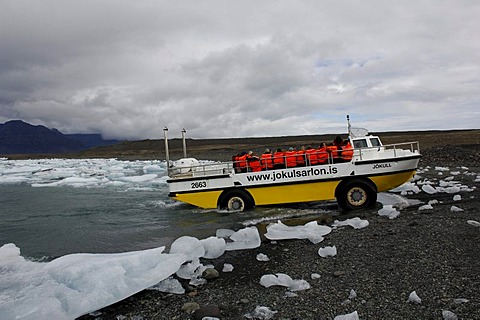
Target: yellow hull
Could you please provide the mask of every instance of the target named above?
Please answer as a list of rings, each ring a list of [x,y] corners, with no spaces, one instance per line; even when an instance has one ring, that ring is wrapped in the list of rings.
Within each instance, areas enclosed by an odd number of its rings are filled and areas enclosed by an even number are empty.
[[[250,193],[254,201],[255,205],[267,205],[287,203],[309,202],[335,199],[335,192],[338,185],[344,180],[351,178],[350,175],[333,180],[307,182],[302,183],[282,184],[273,184],[256,187],[246,187],[243,189]],[[204,191],[199,191],[184,193],[175,193],[174,199],[206,209],[217,208],[219,198],[224,190]],[[415,169],[411,171],[367,177],[376,185],[377,192],[381,192],[389,190],[401,185],[411,179],[415,173]],[[360,177],[352,177],[357,179]]]

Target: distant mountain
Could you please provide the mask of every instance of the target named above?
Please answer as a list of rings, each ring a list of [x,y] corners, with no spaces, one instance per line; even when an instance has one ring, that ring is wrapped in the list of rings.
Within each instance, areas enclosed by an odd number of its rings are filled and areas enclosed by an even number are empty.
[[[65,135],[55,129],[50,129],[40,125],[34,125],[18,120],[12,120],[0,125],[0,154],[6,155],[9,154],[56,154],[76,152],[88,149],[92,147],[110,145],[119,141],[109,140],[103,140],[100,135],[94,134],[87,134]]]
[[[65,136],[73,140],[75,140],[81,142],[85,145],[85,147],[89,149],[90,148],[101,146],[107,146],[115,144],[116,144],[122,141],[118,140],[105,140],[103,139],[101,134],[65,134]]]

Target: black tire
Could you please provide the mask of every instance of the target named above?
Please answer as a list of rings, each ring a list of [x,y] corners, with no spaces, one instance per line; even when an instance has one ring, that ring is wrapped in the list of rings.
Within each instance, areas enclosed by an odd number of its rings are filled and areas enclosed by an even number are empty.
[[[237,211],[244,211],[253,208],[254,204],[253,200],[247,192],[243,190],[233,190],[225,192],[220,198],[219,205],[220,209],[234,212]]]
[[[377,192],[375,187],[373,183],[369,181],[363,180],[351,180],[341,184],[337,190],[336,194],[337,202],[340,207],[343,211],[349,211],[363,209],[375,206],[377,199]]]

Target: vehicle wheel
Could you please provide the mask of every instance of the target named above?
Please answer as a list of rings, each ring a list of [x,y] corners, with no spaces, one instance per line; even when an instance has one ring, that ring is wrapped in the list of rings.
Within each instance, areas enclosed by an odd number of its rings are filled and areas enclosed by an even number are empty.
[[[220,205],[220,209],[231,211],[244,211],[253,208],[253,201],[248,193],[242,190],[236,190],[234,191],[230,191],[224,194],[221,198]]]
[[[367,208],[375,205],[377,198],[377,193],[375,188],[371,182],[359,180],[351,180],[340,186],[340,188],[337,192],[337,200],[338,204],[344,211],[348,211]]]

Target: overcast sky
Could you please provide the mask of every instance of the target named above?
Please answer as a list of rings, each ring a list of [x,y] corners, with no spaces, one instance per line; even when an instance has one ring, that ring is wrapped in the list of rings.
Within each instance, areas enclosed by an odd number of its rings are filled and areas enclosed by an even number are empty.
[[[398,0],[346,1],[340,0],[242,1],[76,0],[0,0],[0,123],[15,119],[58,129],[64,133],[102,133],[105,138],[141,139],[163,137],[163,126],[168,126],[170,137],[179,137],[182,128],[187,129],[187,136],[194,138],[269,136],[346,132],[345,114],[350,114],[354,125],[377,131],[480,128],[480,1],[474,0]]]

